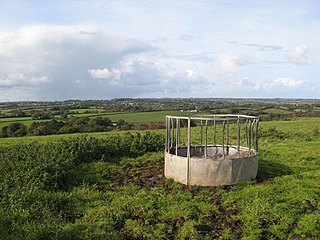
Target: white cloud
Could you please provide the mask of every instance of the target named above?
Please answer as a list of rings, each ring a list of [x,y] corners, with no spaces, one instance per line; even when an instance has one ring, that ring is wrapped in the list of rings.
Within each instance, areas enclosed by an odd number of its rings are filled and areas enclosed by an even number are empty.
[[[248,79],[250,78],[245,77],[243,78],[239,81],[240,88],[241,87],[245,89],[249,89],[258,90],[261,88],[261,85],[259,81],[255,81]]]
[[[219,54],[217,58],[215,60],[215,65],[217,69],[218,70],[224,72],[230,73],[235,72],[237,63],[238,57],[236,54],[232,53],[221,53],[223,54]]]
[[[197,39],[197,37],[189,34],[182,34],[179,36],[179,40],[188,41],[188,42],[193,41]]]
[[[264,84],[264,88],[267,89],[269,89],[281,87],[291,88],[296,88],[303,84],[304,82],[305,81],[295,79],[290,77],[283,77],[281,78],[275,79],[271,81]]]
[[[20,28],[15,31],[0,31],[0,95],[5,94],[4,89],[10,89],[12,93],[14,88],[24,86],[29,88],[23,93],[19,91],[21,95],[26,96],[30,99],[57,99],[80,98],[107,98],[119,96],[123,91],[122,87],[112,88],[106,85],[110,81],[92,81],[92,78],[99,79],[107,79],[118,80],[122,77],[120,62],[128,56],[143,52],[147,52],[151,50],[151,46],[143,42],[125,34],[112,32],[94,25],[28,25]],[[21,99],[19,95],[15,98]]]
[[[22,73],[12,73],[14,74],[10,74],[4,77],[0,77],[0,88],[4,88],[23,87],[29,87],[38,86],[45,83],[49,83],[51,81],[49,81],[47,76],[40,76],[42,77],[34,76],[26,76]]]
[[[125,59],[122,63],[122,70],[121,68],[122,75],[121,82],[126,85],[130,86],[137,85],[141,87],[153,85],[160,85],[167,77],[165,69],[161,64],[155,63],[157,62],[152,60],[148,59],[138,58],[134,58],[130,57],[129,59]]]
[[[243,66],[249,63],[244,57],[239,55],[239,54],[232,52],[224,52],[226,53],[221,53],[217,55],[214,61],[214,66],[215,70],[219,72],[230,73],[235,73],[237,69],[238,66]]]
[[[308,58],[307,60],[306,53],[307,53],[309,49],[307,45],[305,44],[299,44],[290,52],[289,57],[289,59],[295,64],[303,65],[308,63]]]
[[[199,77],[197,71],[196,71],[193,69],[187,69],[186,72],[187,78],[191,80],[195,80],[199,79]]]
[[[157,3],[142,1],[109,1],[106,6],[101,0],[85,1],[51,1],[44,6],[40,1],[9,1],[2,1],[0,11],[0,80],[0,99],[6,99],[5,94],[16,100],[26,96],[30,99],[52,100],[76,98],[82,99],[99,98],[154,96],[157,92],[159,97],[173,96],[216,97],[252,96],[265,97],[310,97],[312,91],[319,93],[320,85],[319,78],[320,48],[318,43],[319,33],[319,17],[316,13],[317,1],[307,1],[308,3],[295,4],[285,17],[274,12],[281,12],[287,5],[286,1],[241,4],[236,1],[226,4],[222,1],[209,1],[205,4],[201,1],[186,1],[182,10],[180,1],[157,1]],[[274,80],[279,76],[294,76],[303,78],[306,84],[293,88],[300,80]],[[305,67],[298,67],[294,64],[309,64]],[[266,91],[264,86],[269,87],[271,91]]]
[[[110,71],[108,68],[105,68],[101,69],[89,69],[88,72],[92,78],[97,79],[114,79],[116,80],[120,79],[121,75],[121,74],[120,70],[113,68]]]

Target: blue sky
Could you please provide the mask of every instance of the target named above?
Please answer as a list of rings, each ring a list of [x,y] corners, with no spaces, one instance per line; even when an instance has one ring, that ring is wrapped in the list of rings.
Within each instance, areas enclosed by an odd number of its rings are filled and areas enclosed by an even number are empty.
[[[262,98],[319,98],[320,90],[320,57],[320,0],[290,1],[212,1],[180,1],[176,0],[146,1],[123,0],[113,1],[28,1],[2,0],[0,6],[0,101],[34,100],[95,99],[107,99],[120,97],[223,97]]]

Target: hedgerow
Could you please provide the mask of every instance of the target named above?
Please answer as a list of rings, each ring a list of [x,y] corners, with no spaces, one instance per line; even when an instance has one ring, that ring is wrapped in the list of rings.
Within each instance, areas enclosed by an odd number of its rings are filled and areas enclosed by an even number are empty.
[[[162,134],[152,134],[148,132],[144,135],[128,133],[123,136],[113,135],[109,138],[101,139],[83,136],[83,137],[68,139],[62,139],[56,142],[22,144],[5,147],[0,147],[0,236],[7,238],[18,239],[30,238],[31,239],[40,239],[44,238],[55,239],[62,224],[72,223],[80,216],[75,206],[76,200],[73,195],[67,191],[71,188],[70,183],[74,182],[72,178],[74,169],[78,168],[79,166],[97,161],[102,161],[113,162],[122,157],[135,157],[143,154],[147,152],[159,151],[163,149],[164,138]]]

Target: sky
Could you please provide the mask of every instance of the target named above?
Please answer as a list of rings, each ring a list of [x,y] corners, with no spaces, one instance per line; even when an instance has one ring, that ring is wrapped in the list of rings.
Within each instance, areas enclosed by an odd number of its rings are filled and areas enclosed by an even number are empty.
[[[181,0],[90,0],[65,0],[61,1],[23,0],[0,0],[0,101],[48,101],[76,99],[149,98],[190,98],[320,98],[320,0],[242,0],[199,0],[195,1]]]

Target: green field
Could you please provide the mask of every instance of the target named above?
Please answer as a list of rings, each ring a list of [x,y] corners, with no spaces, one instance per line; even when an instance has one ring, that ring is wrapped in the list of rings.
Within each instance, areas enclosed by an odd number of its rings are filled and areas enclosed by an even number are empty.
[[[13,117],[11,118],[0,118],[0,128],[4,127],[5,126],[10,125],[12,123],[22,123],[26,125],[26,126],[30,126],[33,122],[38,122],[47,121],[49,120],[34,120],[30,117]]]
[[[264,110],[263,111],[265,112],[271,114],[269,113],[278,114],[289,114],[293,112],[291,111],[289,111],[285,109],[277,108],[268,108]]]
[[[118,120],[122,119],[129,123],[138,124],[159,123],[165,123],[165,116],[170,115],[190,116],[195,115],[207,114],[206,112],[202,113],[189,112],[173,111],[157,111],[153,112],[138,112],[124,113],[126,112],[120,113],[122,112],[114,113],[109,113],[87,114],[78,114],[73,116],[85,116],[94,117],[99,116],[106,117],[110,118],[113,122],[117,122]]]
[[[85,136],[99,138],[106,138],[111,136],[120,135],[124,135],[128,132],[137,132],[135,131],[114,131],[110,132],[85,133],[63,134],[57,135],[35,136],[16,137],[8,138],[0,138],[0,146],[8,146],[17,144],[28,143],[37,142],[41,143],[56,142],[62,139],[71,139],[80,137]],[[156,130],[153,132],[165,132],[162,130]],[[142,132],[147,132],[145,131],[139,131]]]
[[[193,115],[201,114],[199,113],[188,112],[172,111],[157,111],[153,112],[143,112],[121,113],[82,113],[72,115],[78,117],[109,117],[112,121],[116,122],[121,119],[125,120],[127,122],[137,124],[145,124],[154,122],[155,123],[165,123],[165,115],[176,115],[178,114],[182,116]],[[29,126],[34,122],[45,121],[49,120],[34,120],[30,117],[13,117],[11,118],[0,118],[0,128],[8,125],[12,123],[17,122],[22,123]],[[208,114],[206,113],[200,113],[203,114]],[[59,118],[58,114],[56,117]]]
[[[94,138],[79,138],[80,134],[76,134],[0,139],[0,226],[0,235],[5,239],[320,239],[320,157],[319,153],[320,133],[320,118],[298,118],[288,121],[280,121],[260,122],[259,166],[257,179],[246,182],[240,182],[233,186],[207,187],[185,186],[163,177],[163,153],[161,139],[166,130],[150,131],[150,136],[143,130],[137,136],[134,131],[126,132],[91,133],[86,135]],[[199,140],[199,126],[192,129],[192,136]],[[27,145],[35,140],[41,144]]]
[[[109,114],[108,116],[111,120],[116,122],[120,119],[122,119],[130,123],[153,123],[151,122],[158,123],[165,123],[165,116],[169,115],[190,116],[196,115],[207,114],[206,112],[200,113],[190,112],[170,111],[157,111],[155,112],[146,112],[128,113]]]
[[[276,128],[282,131],[299,136],[312,136],[313,132],[318,128],[320,129],[320,118],[295,118],[295,119],[283,121],[274,121],[260,122],[259,127],[261,131],[272,128]],[[65,134],[58,135],[36,136],[17,137],[9,138],[0,138],[0,146],[9,145],[19,143],[29,143],[35,141],[43,143],[52,141],[56,141],[62,138],[73,138],[81,136],[87,136],[101,138],[112,135],[125,134],[125,132],[121,131],[114,131],[112,132],[83,133]],[[194,138],[199,142],[199,127],[193,129],[193,135],[198,135]],[[178,113],[176,112],[161,112],[158,116],[162,114],[168,115],[172,114],[173,115]],[[209,129],[209,141],[213,142],[212,138],[214,137],[210,133],[212,126]],[[165,130],[155,130],[155,132],[161,132],[165,133]],[[186,129],[182,129],[181,132],[186,132]],[[131,133],[136,131],[132,130]],[[150,121],[150,115],[148,119]]]

